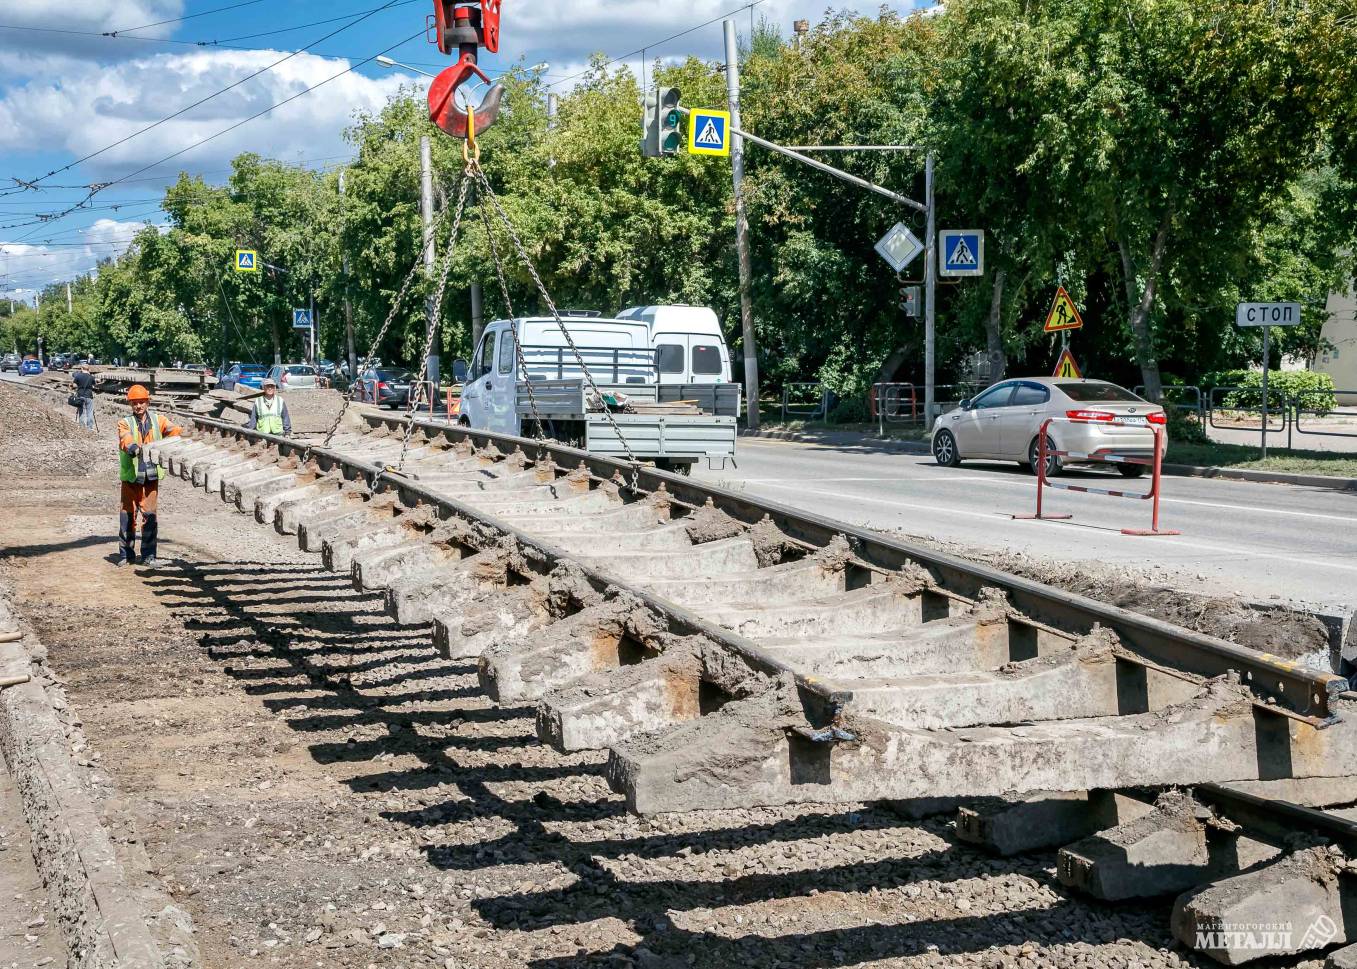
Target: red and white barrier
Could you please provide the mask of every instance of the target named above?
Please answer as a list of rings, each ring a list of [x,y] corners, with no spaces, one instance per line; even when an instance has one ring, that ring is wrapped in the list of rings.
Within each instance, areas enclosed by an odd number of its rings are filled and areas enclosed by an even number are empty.
[[[1162,457],[1164,450],[1164,431],[1157,426],[1149,425],[1154,441],[1154,452],[1152,457],[1079,452],[1048,449],[1048,428],[1053,423],[1094,423],[1087,419],[1051,417],[1044,420],[1039,430],[1038,460],[1036,469],[1037,479],[1036,512],[1032,515],[1014,514],[1012,519],[1066,520],[1074,517],[1068,514],[1052,515],[1043,513],[1043,494],[1045,488],[1131,499],[1152,501],[1152,521],[1150,529],[1122,528],[1122,534],[1137,536],[1168,536],[1181,534],[1178,530],[1159,529]],[[1063,457],[1082,462],[1144,465],[1152,468],[1151,490],[1145,493],[1098,488],[1052,481],[1046,474],[1048,459],[1053,456]]]

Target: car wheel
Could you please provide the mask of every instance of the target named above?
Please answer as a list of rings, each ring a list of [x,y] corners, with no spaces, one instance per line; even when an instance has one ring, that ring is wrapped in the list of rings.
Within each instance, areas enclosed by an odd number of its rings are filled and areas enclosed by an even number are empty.
[[[1046,477],[1054,477],[1059,475],[1062,469],[1060,459],[1057,454],[1049,453],[1056,450],[1055,442],[1048,436],[1046,440],[1046,446],[1048,450],[1047,461],[1045,472]],[[1039,437],[1034,437],[1029,445],[1027,461],[1024,466],[1033,474],[1039,462]]]
[[[1121,476],[1128,478],[1138,478],[1143,476],[1148,469],[1145,465],[1126,463],[1117,463],[1117,469]]]
[[[955,439],[952,433],[946,429],[935,434],[932,445],[933,455],[938,465],[946,467],[956,467],[961,460]]]

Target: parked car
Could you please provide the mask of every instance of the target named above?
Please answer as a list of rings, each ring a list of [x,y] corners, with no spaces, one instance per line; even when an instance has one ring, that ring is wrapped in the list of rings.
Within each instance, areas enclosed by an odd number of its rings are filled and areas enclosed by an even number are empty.
[[[415,378],[410,372],[391,368],[375,368],[365,371],[359,381],[355,394],[355,399],[366,401],[385,407],[402,407],[408,405],[411,384]]]
[[[1038,462],[1039,429],[1046,418],[1061,418],[1048,427],[1048,450],[1061,450],[1093,455],[1152,457],[1154,452],[1154,426],[1164,432],[1167,418],[1164,409],[1115,384],[1100,380],[1041,377],[1005,380],[962,402],[956,409],[938,417],[932,436],[932,452],[938,464],[953,467],[967,459],[1014,460],[1031,470]],[[1146,471],[1146,465],[1118,461],[1116,468],[1125,477],[1138,477]],[[1055,476],[1069,460],[1048,454],[1046,474]]]
[[[22,376],[28,376],[41,374],[43,370],[41,363],[35,358],[28,358],[23,360],[19,367],[18,372]]]
[[[186,363],[182,365],[181,369],[205,374],[210,376],[214,374],[213,368],[208,363]]]
[[[269,370],[262,365],[237,363],[228,369],[224,376],[220,380],[218,386],[225,389],[241,391],[246,390],[260,390],[264,378]]]
[[[283,364],[272,367],[267,375],[275,381],[280,391],[300,389],[315,389],[317,385],[317,373],[314,367],[304,364]]]
[[[0,359],[0,372],[9,371],[18,371],[22,362],[22,357],[17,353],[12,352],[3,355]]]

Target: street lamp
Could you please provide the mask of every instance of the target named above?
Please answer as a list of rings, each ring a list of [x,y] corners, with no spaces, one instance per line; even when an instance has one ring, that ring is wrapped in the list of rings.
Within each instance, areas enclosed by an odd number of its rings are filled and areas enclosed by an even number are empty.
[[[375,58],[376,63],[385,68],[394,68],[398,67],[421,75],[433,79],[436,75],[430,73],[395,60],[385,55],[380,55]]]

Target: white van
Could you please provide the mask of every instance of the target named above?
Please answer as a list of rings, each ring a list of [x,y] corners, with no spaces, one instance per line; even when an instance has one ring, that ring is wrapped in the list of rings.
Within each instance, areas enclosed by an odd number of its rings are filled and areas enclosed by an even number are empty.
[[[716,315],[709,307],[680,305],[652,305],[627,308],[618,313],[618,319],[638,319],[648,325],[651,345],[656,349],[660,384],[697,384],[730,383],[731,369],[729,351]]]
[[[655,459],[661,466],[685,469],[699,458],[733,456],[740,388],[703,385],[710,400],[693,406],[692,386],[660,386],[648,323],[641,320],[563,314],[562,323],[576,347],[572,350],[553,317],[536,317],[500,320],[488,324],[470,362],[461,398],[459,422],[475,429],[519,436],[536,413],[549,436],[601,454],[620,455],[629,450],[640,459]],[[604,415],[585,378],[576,351],[600,392],[611,397],[626,396],[630,407]],[[688,403],[682,412],[664,405],[670,394]],[[525,363],[521,372],[514,351],[516,331]],[[620,427],[627,446],[617,436]],[[519,377],[526,370],[527,383]]]

